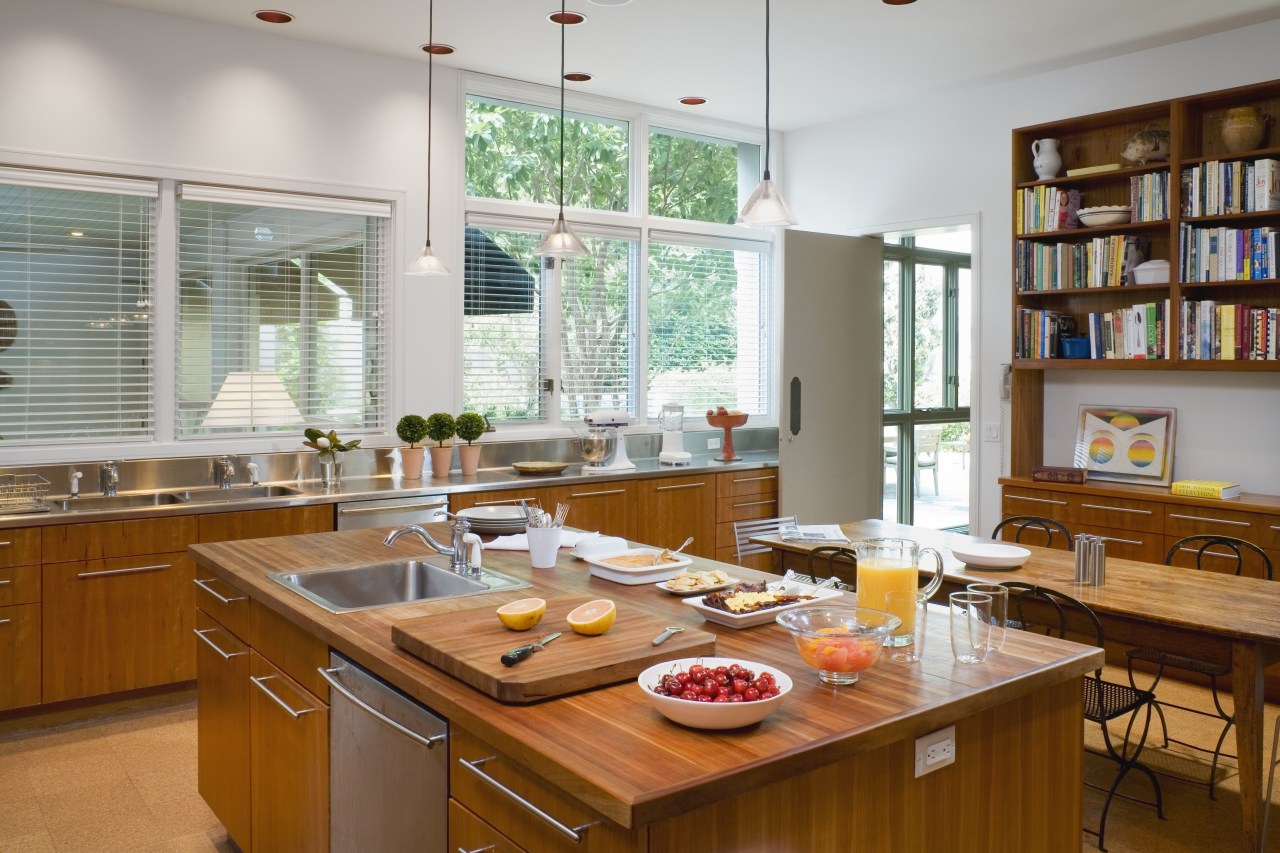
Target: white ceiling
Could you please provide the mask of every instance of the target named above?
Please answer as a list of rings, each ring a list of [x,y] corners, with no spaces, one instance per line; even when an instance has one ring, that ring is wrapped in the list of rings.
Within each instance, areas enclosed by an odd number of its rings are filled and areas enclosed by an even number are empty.
[[[1277,0],[920,0],[912,5],[893,7],[876,0],[773,0],[773,127],[786,131],[864,112],[940,87],[1011,78],[1147,48],[1280,17]],[[567,8],[587,14],[587,23],[567,29],[567,68],[593,73],[593,82],[569,85],[596,94],[678,110],[681,95],[701,95],[709,101],[697,114],[758,126],[763,123],[763,0],[599,0],[573,0]],[[427,42],[427,0],[111,0],[113,4],[425,62],[418,45]],[[435,40],[456,46],[457,53],[436,62],[474,71],[550,85],[557,85],[559,34],[545,16],[559,8],[556,0],[435,0]],[[276,7],[296,15],[294,23],[273,26],[256,20],[254,10]]]

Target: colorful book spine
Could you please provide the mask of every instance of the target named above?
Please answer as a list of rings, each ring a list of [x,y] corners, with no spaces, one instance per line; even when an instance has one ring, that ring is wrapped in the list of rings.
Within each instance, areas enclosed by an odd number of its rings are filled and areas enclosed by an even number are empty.
[[[1240,485],[1226,481],[1192,480],[1173,481],[1170,488],[1172,494],[1185,496],[1224,499],[1238,496],[1240,492]]]

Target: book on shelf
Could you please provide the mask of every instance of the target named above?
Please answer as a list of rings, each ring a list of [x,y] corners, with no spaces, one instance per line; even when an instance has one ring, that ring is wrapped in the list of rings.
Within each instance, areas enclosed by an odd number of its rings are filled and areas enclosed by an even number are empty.
[[[1032,480],[1042,482],[1070,483],[1077,484],[1084,483],[1087,478],[1087,470],[1082,468],[1055,466],[1035,466],[1032,470]]]
[[[1171,494],[1185,496],[1224,499],[1237,497],[1240,493],[1240,485],[1227,481],[1220,481],[1189,479],[1172,482],[1171,487]]]
[[[1180,307],[1180,334],[1178,349],[1180,358],[1187,360],[1276,360],[1280,333],[1280,309],[1259,307],[1246,304],[1220,303],[1210,300],[1191,300],[1183,297]]]
[[[1069,177],[1073,177],[1100,173],[1118,170],[1122,167],[1120,163],[1110,163],[1097,165],[1080,167],[1066,170],[1065,175]]]

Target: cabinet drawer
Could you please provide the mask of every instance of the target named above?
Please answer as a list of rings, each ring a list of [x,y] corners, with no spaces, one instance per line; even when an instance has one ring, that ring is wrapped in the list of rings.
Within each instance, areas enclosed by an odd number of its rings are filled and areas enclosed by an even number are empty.
[[[6,606],[39,602],[41,595],[41,582],[40,567],[36,565],[0,568],[0,606]]]
[[[198,781],[198,791],[232,837],[243,851],[251,849],[250,827],[251,803],[248,781],[250,777],[250,649],[204,611],[196,614]]]
[[[1237,566],[1236,556],[1230,549],[1220,546],[1206,548],[1200,563],[1200,569],[1207,571],[1235,574]],[[1241,574],[1245,576],[1266,579],[1265,565],[1260,557],[1250,550],[1242,548],[1241,553],[1244,565]],[[1179,548],[1170,561],[1170,565],[1192,568],[1196,567],[1199,546],[1186,545]],[[1164,536],[1163,548],[1166,555],[1181,538],[1176,536]],[[1277,566],[1275,553],[1269,553],[1273,567]],[[1162,554],[1161,562],[1165,561]]]
[[[39,528],[20,528],[9,530],[0,530],[0,567],[5,567],[30,564],[38,564],[41,560],[41,536]]]
[[[329,665],[329,652],[327,644],[257,601],[252,601],[249,641],[253,649],[316,696],[328,696],[328,683],[318,674],[318,669]]]
[[[0,608],[0,711],[36,705],[41,702],[41,608],[37,603]]]
[[[211,616],[241,640],[250,640],[251,605],[249,596],[230,583],[214,576],[205,569],[198,569],[194,580],[196,603],[198,608]]]
[[[449,832],[448,850],[462,853],[525,853],[524,848],[520,847],[483,821],[452,798],[449,802],[448,824]]]
[[[1109,496],[1073,495],[1069,497],[1068,517],[1081,526],[1098,525],[1114,529],[1161,533],[1164,526],[1164,504]]]
[[[1058,492],[1019,487],[1005,486],[1002,496],[1002,509],[1004,517],[1015,515],[1033,515],[1051,518],[1066,522],[1070,516],[1068,495]]]
[[[483,821],[526,849],[540,851],[585,851],[595,853],[644,850],[643,833],[624,829],[610,822],[562,792],[543,778],[525,769],[479,738],[458,727],[452,727],[450,743],[450,793]]]
[[[717,486],[717,496],[721,498],[770,493],[776,494],[778,490],[778,470],[774,470],[727,473],[719,475]]]
[[[470,494],[462,494],[450,495],[450,510],[455,512],[459,509],[470,507],[519,504],[523,500],[531,506],[539,506],[545,509],[544,500],[554,511],[554,501],[547,500],[551,488],[528,487],[524,488],[500,490]]]
[[[1259,515],[1258,520],[1258,539],[1255,544],[1268,549],[1280,549],[1280,515]]]
[[[1073,533],[1082,533],[1100,536],[1106,538],[1106,553],[1108,557],[1141,561],[1162,564],[1164,554],[1163,541],[1161,535],[1138,531],[1131,531],[1088,525],[1078,525],[1072,528]]]
[[[334,527],[334,509],[332,505],[291,507],[205,515],[198,517],[198,542],[205,543],[332,531]]]
[[[761,493],[763,494],[722,497],[717,500],[716,520],[720,523],[756,519],[778,517],[778,499],[776,494]]]
[[[197,520],[194,516],[175,517],[53,526],[41,528],[42,562],[49,563],[166,553],[180,550],[197,541],[198,529]]]
[[[1228,535],[1248,540],[1257,544],[1263,528],[1260,517],[1252,513],[1214,507],[1171,505],[1165,507],[1165,534],[1178,538],[1191,535],[1212,534]]]

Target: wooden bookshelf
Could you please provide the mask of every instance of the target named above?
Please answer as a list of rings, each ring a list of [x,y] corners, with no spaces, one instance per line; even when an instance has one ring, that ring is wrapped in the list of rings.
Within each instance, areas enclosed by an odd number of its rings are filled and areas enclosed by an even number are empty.
[[[1012,189],[1016,193],[1041,187],[1080,192],[1080,207],[1130,204],[1131,178],[1168,172],[1168,219],[1030,233],[1020,218],[1016,198],[1012,213],[1013,323],[1011,476],[1030,477],[1032,467],[1043,463],[1043,389],[1046,370],[1080,370],[1280,372],[1280,360],[1191,359],[1179,356],[1181,301],[1245,304],[1257,308],[1280,308],[1280,278],[1213,281],[1183,281],[1180,242],[1184,224],[1198,228],[1280,229],[1280,210],[1189,216],[1183,195],[1183,170],[1219,163],[1280,159],[1280,132],[1270,120],[1256,150],[1228,153],[1220,132],[1227,110],[1251,106],[1267,116],[1280,115],[1280,84],[1279,80],[1019,128],[1012,132]],[[1096,358],[1024,357],[1018,349],[1024,309],[1068,315],[1086,335],[1088,315],[1167,300],[1168,350],[1164,358]],[[1096,237],[1139,236],[1148,242],[1146,257],[1170,262],[1169,281],[1143,285],[1065,286],[1058,289],[1032,289],[1032,285],[1044,285],[1048,275],[1027,283],[1019,280],[1020,247],[1051,246],[1058,252],[1070,251],[1071,244],[1090,244]],[[1130,138],[1149,127],[1170,132],[1170,155],[1168,161],[1128,164],[1120,156]],[[1032,141],[1045,138],[1058,139],[1062,165],[1056,178],[1039,179],[1033,166]],[[1120,162],[1120,169],[1068,177],[1069,169]]]

